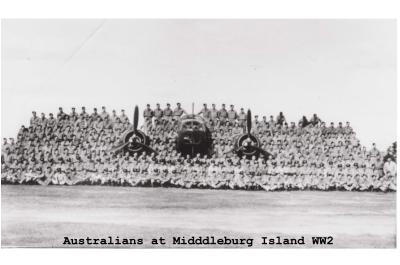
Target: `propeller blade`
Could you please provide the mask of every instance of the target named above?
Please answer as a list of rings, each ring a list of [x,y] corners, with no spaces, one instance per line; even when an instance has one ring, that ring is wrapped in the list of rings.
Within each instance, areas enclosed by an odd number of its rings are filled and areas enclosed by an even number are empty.
[[[139,114],[139,110],[137,105],[136,105],[134,110],[133,125],[134,131],[137,131],[138,124]]]
[[[257,150],[262,154],[264,155],[265,159],[270,159],[268,158],[272,156],[272,154],[257,146],[253,146],[251,147]]]
[[[128,142],[124,143],[123,143],[117,146],[110,149],[109,152],[115,152],[120,150],[125,147],[130,143]]]
[[[236,151],[238,152],[244,149],[245,147],[244,146],[240,146]]]
[[[135,142],[135,145],[138,145],[148,150],[149,151],[150,151],[156,154],[157,155],[158,153],[153,149],[149,146],[139,142]]]
[[[229,150],[224,152],[223,154],[227,154],[235,151],[235,148],[233,148]]]
[[[247,132],[249,136],[251,132],[252,122],[251,120],[252,116],[251,118],[251,113],[250,108],[247,113]]]

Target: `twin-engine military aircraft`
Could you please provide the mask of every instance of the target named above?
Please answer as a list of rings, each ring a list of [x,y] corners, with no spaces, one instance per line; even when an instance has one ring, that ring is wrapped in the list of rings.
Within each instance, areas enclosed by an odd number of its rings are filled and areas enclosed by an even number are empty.
[[[204,118],[198,115],[190,114],[182,116],[179,121],[176,142],[176,150],[184,155],[196,156],[197,154],[211,156],[214,152],[213,140],[210,131]],[[118,151],[128,152],[131,156],[135,153],[158,153],[150,147],[150,138],[145,133],[138,129],[139,111],[138,106],[135,105],[133,121],[133,129],[126,132],[121,138],[121,143],[109,151],[114,152],[120,152]],[[248,109],[247,116],[247,132],[239,136],[235,140],[234,148],[226,153],[233,152],[237,154],[238,156],[250,158],[253,156],[257,157],[261,156],[268,160],[271,156],[270,153],[262,149],[259,139],[251,133],[251,129],[252,125],[251,120],[251,111]]]

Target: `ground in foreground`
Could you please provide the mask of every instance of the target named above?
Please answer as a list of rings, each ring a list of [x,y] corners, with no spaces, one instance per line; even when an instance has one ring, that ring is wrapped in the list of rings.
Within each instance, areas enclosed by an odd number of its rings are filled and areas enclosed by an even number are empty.
[[[209,236],[235,238],[254,238],[253,248],[285,247],[382,248],[395,248],[396,229],[395,210],[396,193],[336,192],[315,192],[309,191],[283,192],[205,190],[190,190],[170,188],[150,188],[75,186],[68,187],[52,186],[20,186],[2,185],[2,247],[70,247],[63,244],[64,237],[77,238],[105,238],[109,236],[123,238],[144,238],[144,245],[121,246],[139,248],[160,246],[151,244],[151,238],[166,237],[166,243],[163,247],[228,247],[224,245],[172,245],[172,237]],[[304,236],[306,245],[261,245],[263,235],[269,237],[296,238]],[[333,245],[313,245],[310,239],[314,236],[333,236]],[[117,245],[76,245],[72,247],[121,247]],[[237,247],[248,247],[241,245]]]

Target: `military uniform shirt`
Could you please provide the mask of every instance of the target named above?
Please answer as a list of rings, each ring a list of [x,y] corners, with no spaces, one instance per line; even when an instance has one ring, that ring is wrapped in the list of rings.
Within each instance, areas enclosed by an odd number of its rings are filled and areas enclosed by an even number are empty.
[[[241,124],[243,125],[247,119],[247,117],[246,113],[242,112],[244,113],[239,113],[238,115],[238,119]]]
[[[212,120],[216,120],[218,117],[218,110],[214,109],[210,110],[210,116]]]
[[[173,113],[172,109],[168,108],[165,108],[163,112],[164,116],[169,117],[170,117],[174,114]]]
[[[175,110],[174,108],[173,115],[173,116],[180,117],[184,112],[185,111],[181,108],[178,109],[177,107]]]
[[[235,120],[237,117],[238,116],[235,110],[229,110],[228,113],[228,118],[231,120]]]
[[[163,110],[161,109],[157,109],[157,107],[154,111],[154,117],[158,119],[162,118],[163,114]]]
[[[218,113],[218,117],[223,120],[227,118],[228,117],[228,113],[225,109],[221,109]]]
[[[211,111],[208,109],[203,108],[200,112],[201,113],[198,113],[203,115],[203,118],[208,119],[212,118],[211,117]]]
[[[143,116],[146,118],[152,118],[153,116],[154,115],[152,110],[150,109],[145,109],[143,113]]]

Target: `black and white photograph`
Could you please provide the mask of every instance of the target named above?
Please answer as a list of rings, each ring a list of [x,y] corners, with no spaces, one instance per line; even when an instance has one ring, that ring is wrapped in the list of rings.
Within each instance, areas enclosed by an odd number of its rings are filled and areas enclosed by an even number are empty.
[[[1,24],[1,248],[44,248],[217,249],[327,248],[334,249],[396,249],[397,144],[396,19],[2,19]]]

